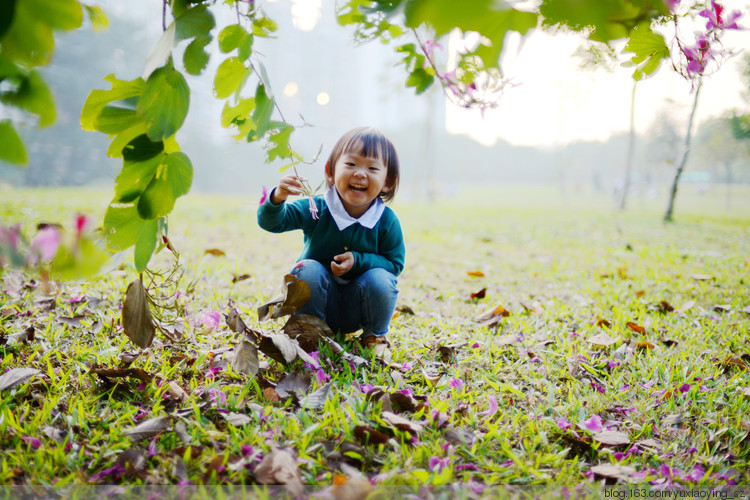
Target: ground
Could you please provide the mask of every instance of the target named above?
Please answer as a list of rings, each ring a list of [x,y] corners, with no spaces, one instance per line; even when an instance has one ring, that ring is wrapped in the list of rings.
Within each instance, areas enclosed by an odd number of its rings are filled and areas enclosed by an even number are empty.
[[[120,309],[125,288],[136,276],[129,257],[102,276],[87,282],[54,284],[52,300],[43,296],[35,276],[5,272],[0,297],[0,369],[7,374],[24,367],[40,371],[18,383],[0,381],[1,484],[228,484],[283,483],[292,493],[304,485],[348,487],[357,494],[370,491],[371,485],[460,484],[472,495],[491,485],[595,485],[603,482],[642,488],[750,483],[750,303],[749,282],[750,198],[747,188],[736,188],[733,208],[725,208],[722,189],[700,193],[690,185],[682,189],[672,225],[660,222],[664,201],[636,198],[622,214],[608,196],[537,187],[503,186],[466,188],[432,203],[409,201],[405,195],[393,205],[401,220],[407,244],[407,266],[400,278],[398,312],[392,323],[390,365],[340,338],[345,351],[369,359],[368,365],[356,365],[322,346],[317,368],[298,360],[288,366],[262,356],[259,378],[239,374],[231,362],[239,336],[224,321],[231,303],[251,330],[278,334],[285,320],[258,321],[256,308],[279,293],[281,282],[301,248],[301,234],[272,235],[259,229],[254,219],[258,196],[246,197],[190,195],[180,200],[168,224],[185,276],[168,294],[180,292],[175,308],[162,314],[179,321],[142,353],[122,331]],[[1,191],[3,224],[22,222],[29,235],[40,221],[68,224],[78,209],[100,221],[109,195],[103,190]],[[163,251],[155,261],[157,269],[168,269],[172,259]]]

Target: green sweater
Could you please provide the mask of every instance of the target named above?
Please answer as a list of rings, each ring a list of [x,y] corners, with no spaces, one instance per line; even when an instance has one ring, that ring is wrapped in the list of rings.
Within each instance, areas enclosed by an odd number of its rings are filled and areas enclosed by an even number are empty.
[[[370,230],[356,223],[343,230],[339,230],[323,198],[319,196],[313,198],[318,210],[319,219],[313,219],[309,209],[309,201],[307,197],[278,205],[273,203],[269,199],[257,210],[257,219],[260,227],[270,232],[279,233],[302,228],[304,235],[304,247],[297,260],[312,259],[319,262],[329,269],[334,256],[351,251],[354,257],[354,264],[351,270],[341,277],[345,279],[352,279],[366,271],[373,268],[382,268],[397,276],[403,271],[405,256],[405,247],[400,223],[394,211],[387,207],[374,227]]]

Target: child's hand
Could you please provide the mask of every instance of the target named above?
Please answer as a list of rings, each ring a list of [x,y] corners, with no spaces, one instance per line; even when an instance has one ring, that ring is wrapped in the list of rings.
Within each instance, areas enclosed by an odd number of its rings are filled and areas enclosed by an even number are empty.
[[[300,178],[295,175],[289,175],[281,178],[278,187],[274,191],[271,201],[275,204],[279,204],[283,202],[291,195],[298,195],[302,193],[302,178]]]
[[[334,261],[331,264],[331,270],[335,276],[341,276],[351,270],[353,266],[354,262],[354,257],[352,252],[347,252],[333,257]]]

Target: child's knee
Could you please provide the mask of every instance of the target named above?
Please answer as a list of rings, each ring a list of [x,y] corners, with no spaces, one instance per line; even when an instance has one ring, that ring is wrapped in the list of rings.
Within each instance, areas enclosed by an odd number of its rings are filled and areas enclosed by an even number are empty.
[[[378,268],[374,268],[365,272],[361,277],[361,279],[365,288],[374,293],[386,295],[395,295],[398,293],[396,276],[384,269]]]
[[[290,273],[298,279],[306,282],[311,289],[326,288],[328,279],[328,271],[322,264],[314,260],[308,259],[298,262]]]

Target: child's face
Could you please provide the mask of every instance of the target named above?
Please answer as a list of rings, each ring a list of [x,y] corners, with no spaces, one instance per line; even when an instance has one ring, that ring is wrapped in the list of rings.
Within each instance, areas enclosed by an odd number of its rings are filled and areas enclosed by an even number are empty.
[[[356,219],[365,213],[374,199],[382,192],[387,192],[392,188],[386,185],[387,169],[382,160],[372,157],[367,157],[354,153],[345,153],[340,156],[335,165],[334,175],[328,177],[328,181],[336,187],[347,213]]]

